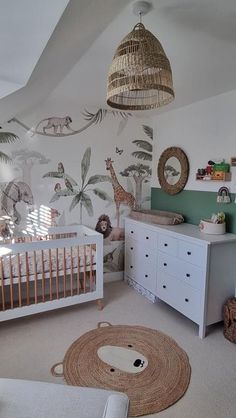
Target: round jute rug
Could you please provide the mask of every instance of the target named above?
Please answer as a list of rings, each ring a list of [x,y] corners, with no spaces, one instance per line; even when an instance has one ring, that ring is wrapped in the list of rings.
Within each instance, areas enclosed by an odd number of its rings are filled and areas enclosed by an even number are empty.
[[[190,380],[191,370],[187,355],[173,339],[161,332],[141,326],[133,326],[117,325],[101,326],[84,334],[71,345],[65,355],[62,365],[63,373],[58,373],[59,362],[52,369],[52,373],[56,376],[63,375],[67,383],[72,385],[101,388],[125,392],[130,400],[130,416],[138,416],[156,413],[170,406],[182,397],[187,389]]]

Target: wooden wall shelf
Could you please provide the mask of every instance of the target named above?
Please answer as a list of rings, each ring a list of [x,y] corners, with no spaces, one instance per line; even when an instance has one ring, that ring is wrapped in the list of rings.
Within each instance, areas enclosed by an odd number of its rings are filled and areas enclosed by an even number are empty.
[[[206,175],[202,175],[196,174],[196,180],[204,181],[208,182],[206,181],[231,181],[231,178],[232,176],[230,172],[226,173],[228,172],[224,173],[222,177],[216,178],[218,177],[214,174],[213,176],[212,174],[210,179],[203,179],[207,176]]]

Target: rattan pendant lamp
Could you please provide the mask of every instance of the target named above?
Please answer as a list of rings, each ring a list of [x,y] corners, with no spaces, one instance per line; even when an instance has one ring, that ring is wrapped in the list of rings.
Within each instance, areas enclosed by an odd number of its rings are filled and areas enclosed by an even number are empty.
[[[139,1],[134,4],[133,9],[134,13],[140,16],[140,22],[136,24],[131,32],[122,40],[115,53],[108,73],[107,90],[107,104],[114,108],[124,110],[148,110],[160,107],[169,103],[174,99],[174,95],[171,66],[162,46],[158,39],[149,31],[145,27],[141,22],[141,17],[151,9],[152,5],[148,2],[143,1]]]

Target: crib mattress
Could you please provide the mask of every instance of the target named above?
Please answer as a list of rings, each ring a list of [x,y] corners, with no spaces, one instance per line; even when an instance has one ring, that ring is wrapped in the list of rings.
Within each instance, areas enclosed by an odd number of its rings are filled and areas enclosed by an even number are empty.
[[[53,272],[52,273],[57,271],[62,273],[65,270],[70,270],[79,268],[83,271],[84,267],[92,265],[93,267],[95,263],[95,257],[96,251],[89,246],[84,245],[79,247],[51,249],[50,252],[48,249],[43,251],[43,263],[42,260],[42,251],[40,250],[33,252],[23,253],[16,255],[6,256],[2,258],[2,271],[0,271],[0,276],[6,279],[10,279],[10,270],[13,278],[21,276],[29,276],[34,275],[37,270],[37,274]]]

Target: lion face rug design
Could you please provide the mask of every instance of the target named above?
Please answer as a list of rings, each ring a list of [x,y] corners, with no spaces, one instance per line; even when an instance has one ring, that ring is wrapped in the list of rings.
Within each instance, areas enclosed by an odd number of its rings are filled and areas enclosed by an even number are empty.
[[[113,325],[106,323],[98,323],[98,328],[84,334],[71,345],[65,355],[63,362],[55,364],[51,370],[53,375],[63,377],[69,385],[93,387],[125,392],[130,400],[130,416],[139,416],[156,413],[168,407],[180,399],[186,391],[190,382],[191,369],[187,355],[172,338],[159,331],[140,326]]]

